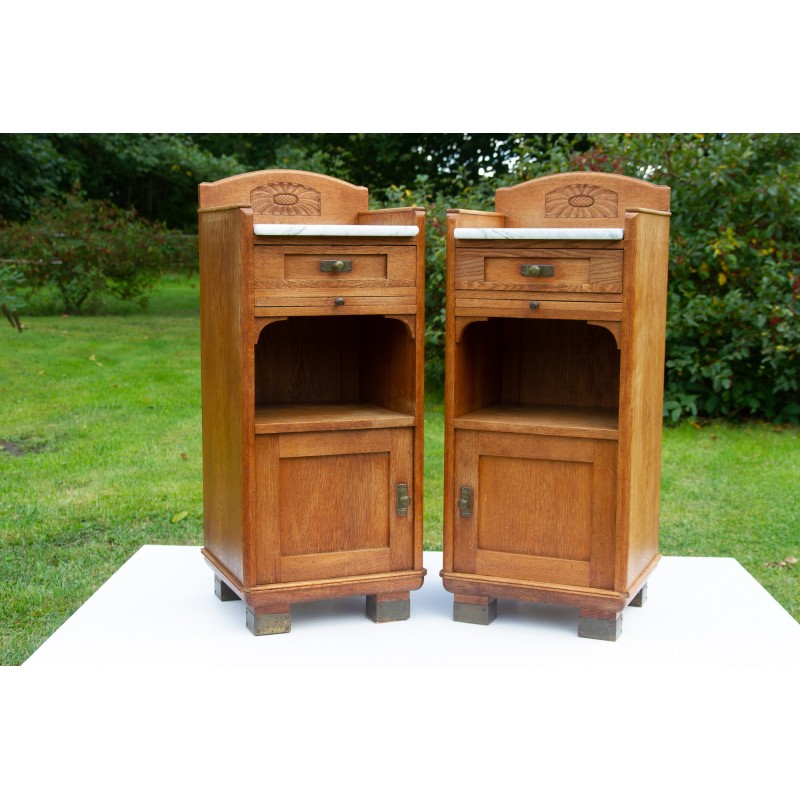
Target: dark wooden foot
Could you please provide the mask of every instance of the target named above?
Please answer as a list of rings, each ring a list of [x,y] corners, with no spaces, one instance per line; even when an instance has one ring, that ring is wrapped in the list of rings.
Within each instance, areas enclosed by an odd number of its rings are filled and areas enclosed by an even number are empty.
[[[582,637],[607,641],[616,641],[622,633],[622,616],[620,612],[603,615],[598,615],[594,612],[581,609],[579,615],[578,635]]]
[[[219,577],[215,576],[215,594],[219,600],[224,602],[229,601],[238,600],[239,598],[233,590],[223,581]]]
[[[489,596],[456,595],[454,596],[453,611],[453,621],[487,625],[497,618],[497,599]]]
[[[366,595],[366,616],[377,623],[404,620],[410,618],[410,591],[370,595]]]
[[[642,607],[646,603],[647,597],[647,584],[644,584],[640,591],[636,594],[629,604],[630,606],[637,607]]]
[[[263,635],[285,633],[291,631],[291,620],[290,605],[277,605],[257,608],[247,608],[246,621],[247,628],[255,635]]]

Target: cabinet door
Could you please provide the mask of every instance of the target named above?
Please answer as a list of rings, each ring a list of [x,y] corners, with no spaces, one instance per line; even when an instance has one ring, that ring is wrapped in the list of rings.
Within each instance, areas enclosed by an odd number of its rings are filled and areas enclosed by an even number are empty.
[[[455,484],[454,569],[459,572],[544,583],[612,589],[614,577],[614,541],[616,442],[582,438],[460,430],[455,433]]]
[[[294,433],[257,436],[256,441],[255,555],[257,584],[267,584],[364,575],[411,569],[414,509],[402,501],[403,496],[413,497],[413,446],[410,428],[351,431]]]

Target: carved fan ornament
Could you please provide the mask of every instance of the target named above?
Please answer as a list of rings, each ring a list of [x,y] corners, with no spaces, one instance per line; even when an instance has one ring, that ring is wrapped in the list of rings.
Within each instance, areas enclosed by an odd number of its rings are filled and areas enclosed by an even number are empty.
[[[552,191],[545,196],[545,217],[552,217],[583,219],[613,217],[617,217],[617,193],[595,185],[585,184],[574,184]]]
[[[312,188],[298,184],[285,182],[280,182],[259,186],[251,191],[251,205],[254,213],[279,216],[319,216],[321,212],[321,197],[319,192]]]

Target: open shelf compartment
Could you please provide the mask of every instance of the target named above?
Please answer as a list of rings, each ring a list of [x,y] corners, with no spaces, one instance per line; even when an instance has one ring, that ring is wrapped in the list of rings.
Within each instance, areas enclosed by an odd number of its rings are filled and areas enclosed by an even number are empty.
[[[579,320],[559,320],[503,318],[489,318],[468,325],[456,350],[457,394],[455,401],[454,428],[463,429],[613,439],[618,437],[620,355],[613,334],[604,328]]]
[[[311,431],[411,427],[415,424],[415,344],[406,325],[398,320],[380,316],[366,315],[334,317],[292,317],[271,322],[262,330],[255,347],[254,368],[255,434]]]

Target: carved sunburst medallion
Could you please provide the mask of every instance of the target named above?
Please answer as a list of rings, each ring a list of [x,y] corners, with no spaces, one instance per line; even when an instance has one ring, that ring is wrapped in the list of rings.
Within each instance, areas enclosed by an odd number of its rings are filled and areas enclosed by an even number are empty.
[[[548,193],[545,198],[545,217],[574,218],[578,219],[617,217],[617,193],[595,185],[587,184],[572,184]]]
[[[251,191],[251,205],[254,213],[281,216],[319,216],[321,212],[321,197],[319,192],[312,188],[298,184],[285,182],[280,182],[259,186]]]

